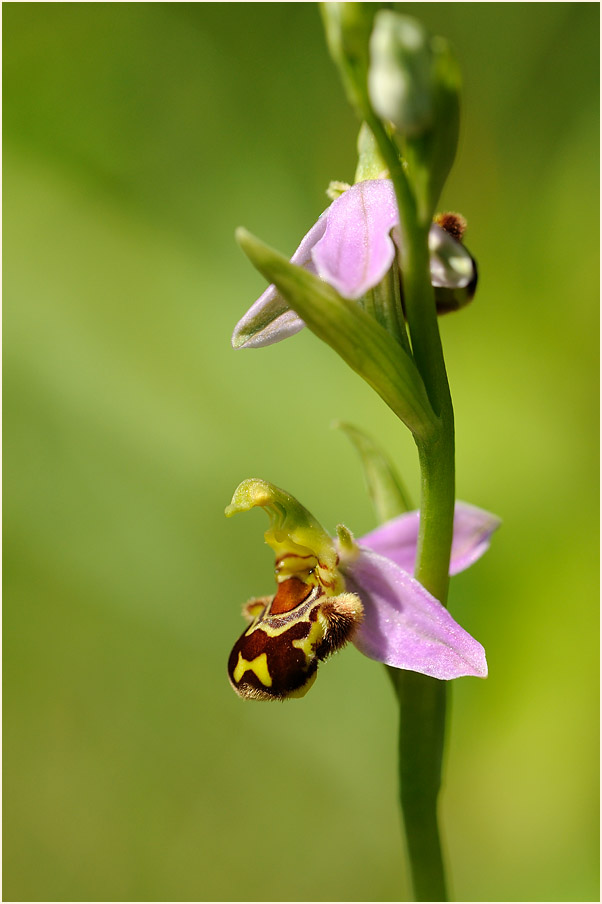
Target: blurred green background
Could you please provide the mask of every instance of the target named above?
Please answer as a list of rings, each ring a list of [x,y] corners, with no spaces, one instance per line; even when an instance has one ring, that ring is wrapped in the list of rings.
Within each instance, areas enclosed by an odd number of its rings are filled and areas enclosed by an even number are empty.
[[[239,605],[250,596],[270,593],[272,563],[260,512],[226,522],[222,511],[241,478],[262,476],[294,493],[330,528],[342,520],[360,535],[375,525],[355,454],[330,422],[347,419],[377,435],[396,458],[417,499],[418,468],[411,438],[381,401],[308,331],[265,351],[231,351],[230,329],[265,286],[232,240],[240,223],[288,254],[325,206],[328,180],[353,178],[357,126],[327,55],[315,4],[4,4],[4,384],[5,440],[4,751],[4,900],[401,900],[408,892],[399,852],[395,786],[396,709],[385,671],[350,648],[323,667],[309,696],[282,706],[244,703],[230,690],[225,659],[243,626]],[[598,404],[598,4],[403,4],[455,45],[466,81],[461,146],[441,207],[463,211],[469,221],[468,245],[480,263],[481,284],[473,306],[441,323],[458,423],[458,497],[501,514],[504,524],[485,559],[452,582],[451,611],[487,648],[491,678],[455,682],[442,814],[454,893],[459,900],[598,900]]]

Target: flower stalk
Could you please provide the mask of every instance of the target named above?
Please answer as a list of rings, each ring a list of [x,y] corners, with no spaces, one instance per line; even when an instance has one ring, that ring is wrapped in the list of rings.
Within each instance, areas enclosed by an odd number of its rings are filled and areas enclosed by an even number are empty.
[[[454,415],[438,326],[434,293],[429,273],[428,233],[433,212],[425,202],[424,181],[417,178],[427,172],[431,184],[439,179],[442,185],[446,174],[429,172],[429,160],[419,160],[413,169],[403,166],[397,145],[380,118],[374,113],[375,97],[370,98],[363,82],[350,93],[373,134],[394,186],[399,213],[402,252],[400,263],[405,309],[413,357],[438,420],[436,428],[424,439],[415,435],[421,472],[420,526],[414,576],[444,605],[447,598],[455,493]],[[437,807],[440,788],[445,733],[446,689],[444,683],[417,673],[390,670],[400,708],[399,767],[401,804],[414,891],[417,900],[447,901],[445,872],[438,826]],[[425,109],[423,134],[416,135],[415,121],[408,135],[403,135],[403,114],[398,123],[402,130],[400,140],[418,153],[428,142],[423,139],[438,126],[428,122],[430,111],[435,118],[440,111]],[[408,79],[404,70],[404,48],[400,47],[397,61],[389,56],[391,41],[385,41],[386,65],[393,70],[398,63],[399,78]],[[429,70],[429,49],[425,40],[425,55],[418,63],[422,72]],[[395,25],[395,14],[384,12],[376,15],[375,34],[379,27],[379,16]],[[344,82],[353,81],[355,75],[348,65],[341,68]],[[448,150],[446,165],[448,169],[456,149],[454,145]],[[372,72],[380,64],[373,44]],[[450,118],[456,115],[455,105],[449,104]],[[443,129],[447,127],[443,110]]]
[[[446,604],[449,581],[449,562],[452,536],[455,493],[455,453],[453,409],[439,332],[434,295],[428,268],[428,228],[419,222],[417,208],[395,147],[379,120],[371,116],[371,125],[382,154],[387,162],[397,197],[404,248],[402,274],[405,306],[414,359],[439,422],[434,435],[424,442],[416,437],[421,474],[420,526],[415,576],[441,603]],[[444,863],[437,816],[445,735],[447,687],[444,683],[420,674],[389,669],[398,698],[400,714],[399,743],[399,774],[401,805],[415,898],[419,901],[447,901],[447,892]]]
[[[419,673],[399,670],[388,666],[387,671],[397,696],[400,711],[398,744],[400,801],[405,831],[407,859],[410,864],[413,888],[417,900],[442,901],[447,899],[445,871],[437,817],[437,805],[440,786],[446,721],[447,684]],[[381,524],[400,515],[412,505],[394,468],[378,447],[366,436],[349,425],[341,425],[355,446],[361,458],[377,518]],[[421,512],[420,531],[424,520]],[[369,535],[364,542],[372,542]]]

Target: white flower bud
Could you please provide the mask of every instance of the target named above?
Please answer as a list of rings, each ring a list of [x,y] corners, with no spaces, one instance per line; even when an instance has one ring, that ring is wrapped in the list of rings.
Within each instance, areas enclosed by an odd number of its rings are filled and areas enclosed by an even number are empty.
[[[403,134],[416,137],[430,127],[433,120],[433,53],[429,34],[416,19],[383,9],[376,16],[370,43],[370,67],[368,77],[368,84],[370,99],[375,112],[382,118],[390,121]]]

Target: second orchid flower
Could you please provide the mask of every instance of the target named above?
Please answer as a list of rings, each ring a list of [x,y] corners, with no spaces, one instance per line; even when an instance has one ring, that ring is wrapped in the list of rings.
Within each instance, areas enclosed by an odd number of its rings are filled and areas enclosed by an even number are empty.
[[[399,217],[392,182],[387,179],[370,179],[346,188],[324,212],[306,235],[290,260],[332,285],[344,298],[358,300],[382,281],[398,259],[403,267],[403,244],[399,229]],[[437,305],[440,312],[458,309],[473,297],[476,288],[477,274],[475,261],[461,242],[465,224],[459,215],[449,214],[438,217],[431,227],[429,237],[431,282],[435,288]],[[258,299],[236,325],[232,339],[234,348],[264,347],[293,335],[303,329],[304,321],[288,307],[288,303],[272,284]]]
[[[419,672],[443,680],[464,676],[487,677],[487,664],[483,647],[453,620],[448,611],[411,576],[416,554],[419,517],[418,511],[399,516],[356,542],[348,530],[339,525],[337,541],[330,537],[313,516],[290,494],[260,479],[249,479],[238,487],[226,512],[227,516],[259,506],[265,509],[272,523],[264,538],[275,552],[277,589],[274,595],[250,599],[243,611],[250,624],[234,646],[228,664],[229,681],[241,697],[269,700],[303,696],[314,682],[319,662],[351,640],[365,656],[393,667]],[[500,523],[496,516],[460,502],[456,506],[450,573],[454,574],[470,566],[488,549],[491,534]]]

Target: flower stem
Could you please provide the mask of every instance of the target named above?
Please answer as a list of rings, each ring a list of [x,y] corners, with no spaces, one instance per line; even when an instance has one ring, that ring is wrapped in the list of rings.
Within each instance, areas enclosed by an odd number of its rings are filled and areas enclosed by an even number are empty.
[[[446,684],[418,673],[388,668],[399,703],[400,718],[399,727],[399,766],[400,800],[405,830],[407,855],[410,866],[414,898],[418,901],[447,901],[446,878],[437,817],[437,803],[440,786],[445,727],[446,697]]]
[[[428,239],[429,223],[420,222],[415,199],[395,146],[380,121],[371,117],[369,122],[394,184],[399,211],[403,253],[401,264],[405,307],[414,359],[425,385],[433,409],[438,417],[438,427],[426,441],[416,438],[421,472],[421,513],[415,576],[444,605],[447,597],[455,495],[454,428],[453,410],[439,333],[433,289],[430,281]],[[437,817],[445,733],[446,684],[418,673],[390,670],[400,706],[399,765],[401,804],[415,898],[419,901],[447,901],[445,873]]]

